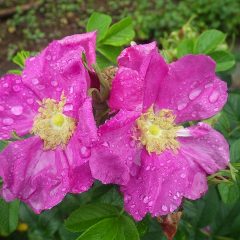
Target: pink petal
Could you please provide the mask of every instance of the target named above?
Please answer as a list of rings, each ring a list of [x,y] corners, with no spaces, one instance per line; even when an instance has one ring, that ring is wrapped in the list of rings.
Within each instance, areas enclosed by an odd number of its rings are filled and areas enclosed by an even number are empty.
[[[33,122],[34,117],[38,109],[38,105],[37,102],[38,98],[33,92],[23,85],[21,77],[18,75],[9,74],[4,76],[0,79],[0,139],[8,139],[12,137],[12,133],[15,132],[20,136],[22,136],[30,132]]]
[[[167,151],[160,155],[154,154],[150,155],[145,151],[143,151],[141,160],[141,168],[137,176],[132,177],[126,186],[122,186],[121,190],[124,194],[125,209],[138,221],[142,219],[148,212],[153,216],[165,215],[175,210],[180,205],[184,191],[187,184],[186,178],[182,178],[181,175],[187,173],[187,163],[181,155],[175,155],[169,151]]]
[[[26,66],[23,72],[23,82],[38,95],[40,99],[47,98],[51,98],[59,100],[62,93],[67,97],[67,103],[65,108],[69,116],[77,118],[79,107],[87,96],[87,90],[90,85],[90,78],[88,73],[82,63],[81,54],[84,51],[91,62],[95,60],[95,56],[93,52],[95,45],[95,33],[89,33],[87,34],[70,36],[59,41],[54,41],[38,55],[36,57],[30,58],[26,61]]]
[[[166,75],[168,69],[163,59],[158,52],[155,41],[149,44],[139,45],[132,46],[124,50],[121,54],[118,59],[119,69],[113,81],[109,104],[112,110],[121,109],[132,110],[141,107],[147,108],[152,105],[155,101],[157,96],[160,83]]]
[[[97,128],[95,120],[93,114],[92,103],[92,99],[88,97],[87,97],[85,101],[83,102],[82,106],[80,106],[78,114],[79,118],[77,129],[77,135],[80,141],[86,146],[90,146],[92,143],[97,137]]]
[[[198,125],[188,128],[190,131],[191,137],[183,137],[179,138],[181,145],[181,150],[185,157],[191,161],[196,163],[208,174],[212,174],[222,169],[226,168],[229,162],[229,145],[225,139],[220,133],[213,129],[207,124],[203,123],[199,123]]]
[[[126,184],[128,182],[130,173],[135,171],[135,167],[139,162],[138,156],[139,150],[135,144],[135,142],[132,138],[133,134],[132,131],[134,127],[136,118],[140,115],[136,112],[129,112],[122,109],[119,113],[99,128],[99,140],[92,149],[92,154],[90,160],[90,167],[94,178],[95,178],[105,183]]]
[[[196,199],[202,196],[207,190],[206,174],[197,164],[191,161],[188,161],[180,150],[177,154],[170,151],[166,151],[159,155],[154,154],[150,155],[145,151],[143,151],[141,160],[141,166],[140,170],[136,176],[132,176],[127,184],[121,187],[121,190],[124,194],[125,209],[138,221],[142,219],[149,212],[153,217],[157,216],[166,215],[176,210],[180,206],[183,197],[187,197],[191,199]]]
[[[4,183],[1,193],[5,200],[10,201],[17,198],[28,204],[36,213],[40,213],[42,210],[49,209],[60,203],[68,192],[82,192],[87,190],[92,184],[92,180],[89,168],[86,163],[80,159],[70,159],[70,155],[66,153],[60,148],[53,151],[44,151],[42,141],[37,137],[32,137],[27,139],[10,143],[3,151],[0,155],[0,164],[2,169],[0,173]],[[80,144],[75,147],[80,149]],[[76,181],[77,177],[80,180]],[[75,157],[77,155],[71,155]]]
[[[227,100],[227,88],[226,83],[217,78],[215,74],[215,62],[210,57],[203,55],[188,55],[169,65],[169,72],[167,77],[161,84],[158,98],[156,102],[157,108],[165,108],[174,110],[174,111],[177,116],[177,122],[182,122],[195,120],[199,120],[211,117],[221,110]]]

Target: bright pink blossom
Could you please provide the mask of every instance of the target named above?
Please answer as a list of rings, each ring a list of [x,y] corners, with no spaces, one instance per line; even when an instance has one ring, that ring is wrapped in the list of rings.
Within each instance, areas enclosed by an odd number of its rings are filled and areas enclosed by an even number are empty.
[[[3,76],[0,81],[0,139],[4,140],[12,138],[14,132],[21,137],[27,134],[34,134],[27,138],[12,142],[0,153],[0,175],[4,182],[1,192],[2,197],[8,201],[18,198],[30,205],[37,214],[45,209],[49,209],[59,203],[67,193],[80,193],[89,189],[93,181],[90,170],[88,160],[92,140],[96,137],[97,130],[93,116],[91,99],[87,95],[87,91],[90,85],[89,75],[82,63],[81,55],[84,52],[90,65],[95,62],[95,51],[96,33],[92,33],[82,34],[70,36],[58,41],[54,41],[37,56],[28,58],[21,76],[10,74]]]
[[[137,220],[141,220],[148,212],[153,216],[165,215],[176,210],[181,203],[183,198],[194,199],[200,198],[208,189],[206,176],[226,167],[229,161],[229,147],[223,136],[205,123],[199,123],[195,126],[184,128],[183,123],[189,121],[197,121],[211,117],[220,111],[227,99],[227,88],[226,83],[220,80],[215,74],[215,63],[210,57],[203,55],[188,55],[168,65],[158,52],[155,42],[150,44],[132,46],[124,50],[118,59],[119,69],[113,81],[109,104],[112,111],[119,111],[116,115],[99,128],[99,139],[91,154],[90,166],[94,177],[105,183],[111,183],[120,184],[124,195],[125,209]]]

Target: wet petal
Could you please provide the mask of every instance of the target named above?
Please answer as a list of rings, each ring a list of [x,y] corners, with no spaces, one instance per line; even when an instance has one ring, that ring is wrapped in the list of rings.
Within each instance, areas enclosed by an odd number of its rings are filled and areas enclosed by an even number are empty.
[[[135,121],[139,114],[139,113],[125,111],[121,110],[119,113],[99,128],[99,140],[92,149],[92,154],[90,160],[90,166],[93,176],[104,183],[126,184],[128,182],[130,173],[135,171],[135,167],[139,162],[139,150],[135,142],[132,138],[133,134],[132,132],[135,125]]]
[[[169,72],[167,77],[162,83],[156,103],[157,109],[165,108],[173,110],[177,116],[177,122],[181,122],[205,119],[211,117],[221,110],[227,100],[227,87],[226,83],[217,78],[215,74],[215,62],[210,57],[203,55],[188,55],[169,65]]]
[[[0,79],[0,139],[8,139],[12,137],[13,130],[20,136],[22,136],[29,133],[32,127],[34,117],[38,109],[37,96],[25,86],[23,85],[21,77],[18,75],[9,74],[4,76]]]
[[[218,170],[226,168],[229,162],[229,146],[227,142],[223,136],[218,132],[212,128],[207,124],[203,123],[199,123],[198,125],[188,128],[192,137],[180,137],[179,139],[181,146],[181,150],[186,158],[190,161],[194,161],[196,163],[208,174],[212,174],[218,171]]]
[[[39,54],[35,57],[29,58],[26,62],[26,66],[23,72],[23,82],[38,95],[40,99],[47,98],[51,98],[59,100],[62,93],[67,97],[67,101],[65,109],[69,116],[77,118],[79,106],[83,103],[87,95],[87,90],[90,85],[90,78],[88,73],[82,63],[81,56],[81,52],[85,52],[90,62],[95,61],[95,57],[93,50],[95,47],[95,33],[87,33],[89,34],[76,35],[70,36],[61,40],[53,42]]]
[[[109,103],[112,110],[121,109],[133,110],[134,109],[144,107],[145,109],[151,106],[155,101],[157,96],[160,83],[166,75],[168,69],[163,59],[158,52],[158,50],[155,42],[148,44],[138,45],[132,46],[124,50],[121,54],[118,59],[119,69],[113,81],[111,94]]]

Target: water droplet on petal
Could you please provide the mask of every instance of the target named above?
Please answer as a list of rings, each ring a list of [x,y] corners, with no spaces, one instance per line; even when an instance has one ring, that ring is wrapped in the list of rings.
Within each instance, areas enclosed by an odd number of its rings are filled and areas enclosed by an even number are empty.
[[[33,105],[34,100],[32,98],[28,98],[30,99],[27,99],[27,103],[31,105],[32,103]]]
[[[149,207],[153,206],[153,201],[150,201],[148,204]]]
[[[21,106],[15,106],[11,108],[11,112],[15,115],[17,116],[21,115],[23,111],[23,107]]]
[[[45,89],[45,86],[44,85],[40,85],[36,87],[38,88],[36,89],[41,90]]]
[[[189,97],[190,100],[194,100],[195,99],[201,94],[202,90],[200,89],[194,89],[194,90],[190,92]]]
[[[2,106],[0,106],[0,111],[4,111],[4,107]]]
[[[180,111],[184,109],[185,107],[186,109],[187,103],[180,103],[179,105],[178,103],[177,109]]]
[[[20,90],[20,86],[16,85],[15,86],[14,84],[13,89],[15,92],[19,92]]]
[[[184,174],[183,172],[180,176],[181,178],[185,178],[186,176],[185,172]]]
[[[212,103],[216,102],[218,100],[219,96],[220,95],[218,91],[213,91],[211,95],[209,97],[209,101]]]
[[[143,200],[144,203],[147,203],[149,200],[148,196],[145,196]]]
[[[51,85],[54,87],[56,87],[58,84],[58,82],[54,80],[55,81],[51,81]]]
[[[8,83],[4,83],[3,86],[5,88],[7,88],[9,86]]]
[[[4,118],[3,120],[3,124],[6,125],[12,125],[14,121],[12,118]]]
[[[32,80],[32,84],[36,85],[40,82],[39,81],[37,78],[33,78]]]
[[[64,111],[72,111],[73,109],[73,105],[71,104],[66,104],[64,107]]]
[[[87,158],[91,155],[91,151],[90,148],[84,146],[80,148],[80,154],[83,158]]]
[[[165,205],[162,205],[162,210],[166,212],[168,209],[169,208]]]

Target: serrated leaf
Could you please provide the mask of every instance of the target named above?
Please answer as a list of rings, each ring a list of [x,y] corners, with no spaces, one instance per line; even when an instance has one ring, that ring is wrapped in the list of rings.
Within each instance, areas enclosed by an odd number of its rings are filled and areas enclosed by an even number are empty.
[[[119,212],[117,208],[111,205],[106,204],[102,204],[98,203],[100,204],[93,204],[83,205],[72,213],[69,217],[65,222],[65,225],[68,230],[75,232],[79,232],[83,231],[87,229],[91,226],[95,224],[105,218],[110,218],[118,215]]]
[[[187,54],[193,53],[194,49],[194,40],[192,39],[185,39],[183,40],[179,43],[179,44],[177,48],[177,57],[179,58]]]
[[[117,60],[117,58],[119,55],[122,49],[121,47],[116,47],[108,45],[100,45],[97,49],[104,57],[115,64],[116,64]]]
[[[102,41],[102,44],[114,46],[122,46],[129,43],[134,37],[135,33],[133,29],[132,21],[130,17],[127,17],[116,23],[111,26],[106,36]]]
[[[94,12],[90,17],[87,24],[87,32],[88,32],[92,31],[97,30],[97,40],[98,42],[102,40],[106,35],[110,25],[112,21],[112,18],[109,16],[105,14]]]
[[[228,70],[234,66],[235,64],[235,59],[233,55],[232,54],[225,51],[216,51],[211,53],[210,54],[210,55],[215,61],[217,65],[216,66],[216,72],[219,72]]]
[[[17,228],[19,216],[19,201],[15,201],[8,203],[6,202],[2,199],[0,199],[0,235],[5,236],[7,236],[13,232]]]
[[[194,53],[203,53],[205,54],[210,53],[210,52],[215,50],[218,46],[220,44],[225,40],[226,35],[220,31],[216,30],[208,30],[204,32],[198,37],[198,38],[196,42],[195,49]]]

